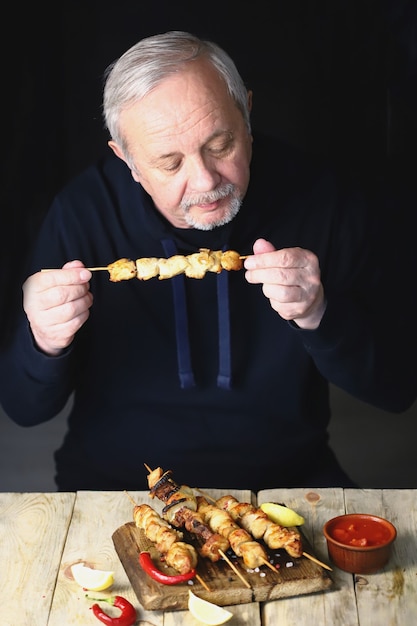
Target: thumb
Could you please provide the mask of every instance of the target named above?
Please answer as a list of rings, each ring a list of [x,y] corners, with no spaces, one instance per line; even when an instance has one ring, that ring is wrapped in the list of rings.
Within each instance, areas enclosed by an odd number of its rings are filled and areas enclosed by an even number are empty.
[[[277,249],[271,243],[266,240],[261,238],[261,239],[256,240],[253,246],[253,251],[255,255],[258,254],[264,253],[271,252],[275,251]]]

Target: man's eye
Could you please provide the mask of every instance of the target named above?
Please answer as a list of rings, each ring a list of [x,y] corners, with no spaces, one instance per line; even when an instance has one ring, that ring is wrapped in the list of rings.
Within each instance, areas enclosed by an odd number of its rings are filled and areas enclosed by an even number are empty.
[[[210,152],[215,156],[222,156],[228,154],[232,149],[233,145],[231,141],[230,141],[225,144],[210,147]]]
[[[176,162],[174,163],[166,164],[161,168],[165,171],[170,172],[174,172],[178,170],[180,168],[181,164],[180,162]]]

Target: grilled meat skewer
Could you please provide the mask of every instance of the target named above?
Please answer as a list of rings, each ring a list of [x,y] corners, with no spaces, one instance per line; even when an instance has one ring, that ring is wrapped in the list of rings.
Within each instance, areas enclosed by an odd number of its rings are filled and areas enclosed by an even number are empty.
[[[202,496],[197,497],[198,510],[205,522],[209,524],[213,531],[219,533],[228,539],[231,547],[237,556],[242,558],[244,563],[248,568],[253,569],[263,566],[268,560],[267,552],[261,544],[253,539],[252,535],[246,530],[238,525],[237,523],[228,512],[209,502]]]
[[[269,548],[275,549],[284,548],[292,558],[298,558],[302,556],[303,552],[301,537],[299,533],[295,529],[285,528],[273,522],[269,518],[261,509],[248,503],[242,503],[229,494],[218,499],[216,503],[218,507],[229,512],[233,519],[239,523],[244,528],[256,539],[262,539]]]
[[[212,251],[206,248],[200,248],[199,252],[188,255],[175,255],[168,258],[146,257],[133,260],[126,258],[121,258],[105,267],[89,269],[108,269],[111,282],[118,282],[136,277],[141,280],[148,280],[157,276],[159,280],[167,279],[183,273],[190,278],[202,279],[207,271],[217,273],[223,271],[240,270],[243,266],[242,256],[234,250],[220,251],[222,250]]]
[[[182,533],[170,526],[153,508],[146,504],[134,506],[133,516],[135,524],[138,528],[142,529],[147,538],[154,543],[157,550],[163,556],[166,563],[181,574],[186,574],[196,567],[198,558],[195,548],[191,545],[182,541],[183,537]]]
[[[180,486],[171,477],[171,470],[163,472],[161,468],[157,468],[148,474],[148,482],[151,497],[156,497],[164,503],[163,516],[167,518],[171,524],[177,528],[183,527],[198,538],[202,544],[198,550],[200,554],[214,562],[222,559],[222,553],[226,552],[230,547],[229,541],[221,535],[212,531],[197,511],[197,504],[196,499],[191,489],[185,485]]]

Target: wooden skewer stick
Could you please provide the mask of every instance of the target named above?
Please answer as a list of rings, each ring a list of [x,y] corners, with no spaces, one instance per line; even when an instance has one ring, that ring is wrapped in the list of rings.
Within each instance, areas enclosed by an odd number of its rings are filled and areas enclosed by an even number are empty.
[[[203,495],[207,500],[208,500],[214,503],[216,502],[216,500],[215,498],[211,496],[203,490],[197,487],[194,489]]]
[[[276,568],[266,559],[262,559],[263,563],[271,569],[274,573],[279,574],[281,574],[280,573],[277,568]]]
[[[314,562],[325,569],[330,570],[328,571],[333,571],[331,567],[317,559],[311,555],[305,552],[303,552],[302,555],[308,559]]]
[[[100,271],[105,270],[109,271],[109,270],[108,266],[99,266],[97,267],[89,267],[83,268],[81,269],[86,269],[90,271]],[[56,268],[45,268],[41,269],[41,272],[47,272],[52,271]]]
[[[201,577],[200,575],[196,574],[196,578],[205,589],[209,592],[213,591],[212,590],[207,584]]]
[[[131,496],[127,491],[128,490],[124,490],[124,492],[127,496],[133,505],[136,506],[137,504]]]
[[[222,557],[236,574],[247,588],[252,589],[250,585],[239,571],[226,555],[221,549],[219,549],[219,553],[220,553]]]

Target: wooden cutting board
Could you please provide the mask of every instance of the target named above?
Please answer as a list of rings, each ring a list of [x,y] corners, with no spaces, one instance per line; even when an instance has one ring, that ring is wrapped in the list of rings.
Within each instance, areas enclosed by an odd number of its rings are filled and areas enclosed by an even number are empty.
[[[200,597],[221,606],[272,600],[327,590],[333,583],[327,571],[307,558],[292,559],[284,550],[276,551],[268,550],[269,554],[274,557],[274,564],[279,563],[279,569],[275,572],[265,565],[260,571],[248,571],[240,559],[235,557],[230,559],[250,587],[249,589],[224,559],[213,564],[209,559],[199,558],[197,573],[210,589],[210,592],[195,578],[192,585],[185,583],[171,586],[158,583],[149,577],[142,569],[138,561],[140,551],[148,549],[155,563],[159,569],[170,574],[176,573],[161,562],[158,552],[153,548],[149,548],[149,542],[142,531],[131,521],[117,529],[112,536],[114,546],[139,601],[145,610],[182,610],[188,608],[188,590],[191,589]],[[314,556],[308,541],[302,535],[304,551]],[[192,539],[188,537],[183,540],[192,543]]]

